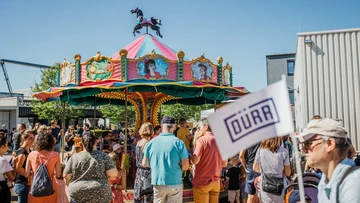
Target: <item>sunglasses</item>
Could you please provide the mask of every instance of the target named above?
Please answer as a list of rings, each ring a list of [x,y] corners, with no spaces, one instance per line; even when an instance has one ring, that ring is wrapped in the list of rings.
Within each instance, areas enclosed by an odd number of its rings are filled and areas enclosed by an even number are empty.
[[[309,141],[305,141],[302,145],[302,149],[305,150],[311,150],[316,146],[322,143],[320,142],[319,142],[314,145],[313,144],[314,142],[319,140],[323,140],[323,138],[316,138],[318,139],[314,139]]]

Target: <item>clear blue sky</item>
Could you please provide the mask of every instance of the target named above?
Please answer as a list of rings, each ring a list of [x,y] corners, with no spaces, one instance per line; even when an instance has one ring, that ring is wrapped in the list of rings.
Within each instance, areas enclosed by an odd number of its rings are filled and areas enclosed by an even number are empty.
[[[143,10],[145,17],[153,16],[162,19],[163,25],[161,30],[164,37],[161,41],[176,50],[183,50],[187,58],[195,58],[204,53],[206,57],[215,62],[220,55],[233,66],[233,78],[235,86],[244,86],[251,91],[256,91],[266,86],[266,68],[265,55],[270,54],[295,52],[297,36],[297,32],[317,31],[360,27],[360,0],[229,0],[217,1],[205,0],[163,1],[93,0],[63,0],[59,1],[39,0],[33,1],[21,0],[0,0],[0,58],[10,59],[48,65],[60,62],[65,58],[72,61],[75,54],[79,53],[84,60],[94,55],[98,50],[104,55],[110,56],[134,40],[132,30],[136,21],[135,16],[130,14],[130,10],[138,6]],[[33,68],[7,64],[7,68],[13,90],[28,88],[40,79],[40,71]],[[0,91],[8,91],[2,71],[0,70]]]

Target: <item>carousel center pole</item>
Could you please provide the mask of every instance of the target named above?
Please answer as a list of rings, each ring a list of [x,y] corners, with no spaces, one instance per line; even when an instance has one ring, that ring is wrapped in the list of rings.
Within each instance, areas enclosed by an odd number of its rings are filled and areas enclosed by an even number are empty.
[[[62,159],[60,160],[64,161],[64,152],[65,140],[64,135],[65,135],[64,131],[65,133],[65,106],[66,108],[65,102],[62,102],[62,122],[61,126],[62,124],[62,129],[63,129],[61,134],[62,138]]]
[[[128,89],[125,89],[125,131],[124,148],[124,152],[126,156],[127,154],[127,148],[128,132],[128,122],[127,115],[128,117],[127,113],[128,115],[127,108],[127,99]],[[127,190],[127,184],[125,184],[125,193]],[[125,175],[125,182],[127,181],[126,178],[127,180],[127,175]],[[127,174],[126,172],[125,174]]]
[[[215,99],[214,101],[214,113],[216,111],[216,107],[217,103]]]

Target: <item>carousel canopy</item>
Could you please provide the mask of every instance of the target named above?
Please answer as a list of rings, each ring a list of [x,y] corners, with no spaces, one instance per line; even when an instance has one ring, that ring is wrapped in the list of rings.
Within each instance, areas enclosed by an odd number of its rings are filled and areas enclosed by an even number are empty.
[[[177,60],[177,51],[174,50],[161,42],[156,38],[150,34],[145,34],[140,37],[126,46],[124,49],[128,51],[128,58],[130,58],[135,59],[150,53],[154,50],[156,53],[161,55],[171,60]],[[120,55],[121,54],[117,53],[112,56],[113,59],[120,59]]]

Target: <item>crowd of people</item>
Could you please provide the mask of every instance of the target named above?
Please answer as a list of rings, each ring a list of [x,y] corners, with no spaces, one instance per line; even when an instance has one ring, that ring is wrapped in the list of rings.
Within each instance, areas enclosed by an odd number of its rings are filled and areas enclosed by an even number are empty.
[[[288,136],[266,139],[242,151],[237,155],[225,161],[221,156],[208,119],[201,119],[190,131],[184,118],[177,121],[172,117],[164,115],[159,126],[154,126],[150,123],[143,123],[137,132],[128,131],[104,131],[99,139],[90,132],[90,127],[86,122],[82,128],[71,125],[64,132],[58,126],[56,121],[51,121],[50,127],[38,124],[31,130],[26,129],[26,125],[21,122],[13,132],[8,132],[3,124],[0,134],[0,202],[11,202],[10,188],[14,187],[19,202],[100,203],[121,203],[125,201],[123,192],[127,187],[127,178],[131,176],[134,180],[133,202],[152,202],[156,203],[171,202],[183,202],[184,174],[190,174],[194,201],[198,203],[219,202],[220,192],[227,188],[228,202],[246,203],[258,202],[273,203],[287,202],[294,203],[300,201],[298,186],[288,190],[287,186],[296,177],[292,142]],[[315,199],[319,202],[360,202],[359,184],[360,172],[352,159],[356,154],[345,129],[335,120],[319,118],[314,118],[297,138],[301,147],[301,152],[306,156],[306,172],[310,170],[320,175],[316,195],[305,193],[306,201],[310,202]],[[46,166],[47,175],[52,189],[45,191],[38,187],[39,168]],[[13,159],[9,162],[1,156],[8,152],[8,145],[13,148]],[[67,152],[65,161],[59,158],[62,144]],[[125,145],[125,135],[128,135],[127,145]],[[60,138],[64,134],[65,144]],[[125,147],[129,153],[125,155]]]

